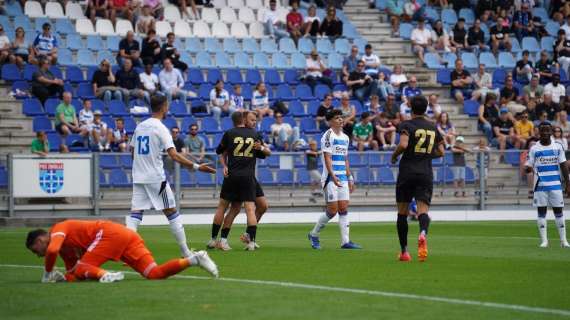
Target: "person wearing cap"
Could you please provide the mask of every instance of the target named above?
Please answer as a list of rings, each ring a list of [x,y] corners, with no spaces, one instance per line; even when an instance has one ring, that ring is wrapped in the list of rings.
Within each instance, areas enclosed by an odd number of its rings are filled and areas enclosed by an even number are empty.
[[[516,10],[513,16],[513,21],[511,30],[515,35],[519,42],[522,42],[523,37],[527,37],[528,36],[533,37],[537,37],[538,35],[537,31],[534,27],[532,14],[530,12],[528,3],[522,2],[520,10]]]
[[[461,50],[465,50],[469,48],[467,40],[467,31],[465,28],[465,19],[463,18],[459,18],[456,24],[452,30],[451,37],[451,45],[457,50],[455,51]]]
[[[566,88],[560,82],[560,75],[558,74],[553,74],[552,78],[552,82],[547,84],[544,88],[545,94],[550,94],[552,97],[552,101],[556,104],[560,104],[561,100],[566,94]]]
[[[107,124],[102,121],[102,113],[100,110],[96,110],[93,112],[94,116],[94,120],[91,127],[91,133],[90,146],[98,148],[99,151],[110,151],[110,145],[107,139]]]
[[[455,193],[454,194],[455,197],[460,197],[458,196],[466,197],[465,187],[466,165],[465,157],[465,153],[472,153],[464,144],[464,136],[458,136],[455,141],[455,144],[451,147],[453,161],[451,165],[451,169],[453,173],[454,182],[453,180]]]
[[[516,143],[516,137],[514,129],[514,124],[509,118],[509,108],[501,107],[499,117],[493,124],[494,138],[492,142],[492,145],[500,150],[499,162],[504,162],[504,151],[513,147]]]
[[[538,74],[539,78],[540,84],[546,84],[552,81],[553,67],[558,68],[559,66],[552,61],[549,57],[547,50],[542,50],[540,54],[540,58],[535,64],[535,68]]]
[[[533,137],[534,131],[534,126],[532,122],[533,121],[529,121],[529,113],[525,110],[517,115],[517,120],[514,125],[517,142],[514,148],[521,149],[525,149],[529,140]]]
[[[276,38],[278,39],[289,36],[287,32],[284,28],[284,21],[281,20],[279,13],[276,8],[277,5],[276,0],[269,0],[269,10],[265,9],[261,20],[264,25],[265,30],[265,34],[272,38]]]
[[[313,91],[318,83],[326,84],[331,90],[333,84],[331,79],[323,75],[323,72],[327,69],[324,63],[321,59],[316,49],[313,48],[310,55],[306,60],[306,67],[305,82],[310,86]]]
[[[44,23],[42,26],[42,32],[37,35],[33,43],[34,56],[39,58],[44,57],[53,65],[57,64],[57,58],[58,42],[55,36],[51,32],[51,25],[48,23]]]
[[[520,82],[521,80],[525,81],[530,81],[532,77],[535,72],[533,65],[533,62],[529,60],[529,57],[530,53],[528,50],[524,50],[522,54],[522,56],[521,60],[517,61],[515,70],[517,78]]]
[[[425,21],[423,18],[419,18],[417,28],[414,29],[411,34],[412,48],[413,52],[418,55],[419,60],[422,64],[426,64],[425,63],[424,55],[426,51],[435,52],[435,50],[432,45],[432,37],[431,32],[425,28]]]

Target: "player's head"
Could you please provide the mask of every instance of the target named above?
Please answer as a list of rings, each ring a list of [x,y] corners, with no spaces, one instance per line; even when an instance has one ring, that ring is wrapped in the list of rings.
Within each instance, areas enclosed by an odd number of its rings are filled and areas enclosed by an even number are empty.
[[[329,124],[329,127],[336,129],[342,128],[343,124],[343,120],[342,111],[339,109],[333,109],[326,114],[326,119]]]
[[[244,111],[244,118],[245,126],[248,128],[255,129],[257,125],[257,117],[258,119],[257,112],[255,111]]]
[[[541,144],[545,145],[549,145],[550,143],[550,138],[552,134],[552,125],[548,122],[541,122],[538,127]]]
[[[29,232],[26,239],[26,247],[35,254],[40,257],[44,257],[48,247],[49,243],[49,236],[48,232],[42,229],[37,229]]]
[[[244,126],[244,113],[239,111],[235,111],[231,116],[232,122],[234,127]]]
[[[411,102],[411,106],[412,114],[416,116],[420,116],[424,115],[427,109],[428,103],[427,99],[422,95],[412,97],[410,101]]]
[[[162,114],[163,116],[166,114],[168,107],[167,99],[166,96],[160,95],[153,95],[151,99],[151,109],[153,114]]]

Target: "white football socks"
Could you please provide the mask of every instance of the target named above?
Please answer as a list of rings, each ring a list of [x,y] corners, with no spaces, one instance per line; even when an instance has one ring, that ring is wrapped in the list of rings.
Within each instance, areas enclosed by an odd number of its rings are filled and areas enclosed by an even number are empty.
[[[537,223],[541,240],[542,243],[544,243],[548,242],[547,235],[547,223],[546,218],[540,217],[537,219]]]
[[[341,237],[341,245],[343,245],[349,242],[350,241],[349,232],[349,227],[350,225],[347,212],[342,213],[344,214],[339,213],[339,226]]]
[[[138,228],[138,227],[142,221],[143,216],[143,212],[141,211],[137,211],[135,212],[131,212],[131,213],[126,219],[126,227],[131,230],[137,232]]]
[[[555,217],[555,221],[558,231],[560,237],[560,241],[563,243],[567,242],[566,235],[566,231],[564,218],[561,214],[559,217]]]
[[[171,215],[167,217],[169,221],[171,233],[173,234],[180,248],[182,256],[187,257],[191,256],[191,252],[187,245],[185,232],[180,214],[176,212]]]
[[[332,218],[330,217],[329,216],[327,212],[325,211],[318,220],[316,224],[311,232],[311,235],[316,237],[317,236],[321,233],[320,232],[325,226]]]

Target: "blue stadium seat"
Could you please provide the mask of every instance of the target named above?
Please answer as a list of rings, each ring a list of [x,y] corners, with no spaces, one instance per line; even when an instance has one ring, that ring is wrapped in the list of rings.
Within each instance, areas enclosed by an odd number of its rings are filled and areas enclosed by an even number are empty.
[[[504,84],[506,76],[507,76],[507,71],[504,69],[499,68],[494,71],[492,77],[493,77],[492,81],[494,86],[496,85],[494,84],[499,84],[501,86]]]
[[[441,18],[442,22],[448,26],[454,26],[457,22],[458,19],[457,16],[456,12],[452,9],[443,9],[441,14]]]
[[[510,151],[505,153],[505,162],[512,165],[513,166],[519,166],[520,164],[520,153],[515,151]]]
[[[213,66],[212,59],[210,55],[206,52],[202,51],[200,52],[198,52],[196,56],[196,66],[198,67],[205,68],[209,68]]]
[[[256,68],[265,69],[270,67],[269,59],[268,58],[266,54],[261,52],[259,53],[255,53],[253,57],[253,66]]]
[[[102,112],[104,112],[105,107],[103,101],[98,99],[92,99],[91,102],[92,109],[93,111],[98,110]],[[77,111],[79,111],[78,109]]]
[[[401,38],[405,40],[410,40],[412,31],[413,31],[414,26],[408,23],[401,23],[399,29],[399,33]]]
[[[129,187],[131,184],[128,179],[127,175],[123,170],[119,169],[112,169],[109,175],[109,183],[112,187],[119,188]]]
[[[83,42],[81,36],[78,34],[71,34],[66,37],[67,47],[68,49],[76,51],[84,48]]]
[[[312,116],[316,116],[319,106],[320,108],[321,101],[317,100],[311,100],[313,101],[309,101],[308,105],[307,110],[308,115]]]
[[[19,81],[14,81],[12,84],[11,89],[14,93],[16,90],[25,91],[29,91],[30,89],[30,85],[28,81],[27,81],[17,80]],[[17,96],[16,95],[16,99],[23,99],[27,97]]]
[[[321,131],[317,126],[315,119],[311,117],[308,117],[301,119],[301,124],[300,128],[303,133],[308,134],[316,134],[321,132]]]
[[[54,27],[56,32],[59,34],[62,34],[67,35],[76,33],[75,26],[72,24],[70,19],[57,19],[56,18]]]
[[[201,130],[206,133],[209,134],[213,134],[221,132],[218,122],[214,119],[209,117],[202,119]]]
[[[177,117],[184,117],[189,115],[185,102],[183,102],[179,100],[175,100],[171,102],[170,107],[170,113]]]
[[[545,26],[545,28],[549,36],[556,37],[557,37],[557,34],[560,28],[560,26],[557,22],[553,21],[548,21]]]
[[[448,167],[441,167],[437,169],[436,174],[437,178],[436,176],[437,181],[447,183],[445,184],[453,183],[454,177],[452,170]]]
[[[425,6],[425,17],[434,21],[439,20],[440,20],[440,16],[439,12],[433,7],[431,6]]]
[[[75,66],[68,66],[66,69],[65,80],[73,83],[77,83],[84,82],[85,80],[83,73],[83,72],[79,67]]]
[[[461,55],[463,62],[465,68],[473,70],[478,69],[478,60],[474,53],[470,52],[463,52]]]
[[[301,185],[309,185],[311,184],[311,180],[310,176],[308,172],[305,168],[300,168],[297,172],[297,183]]]
[[[37,65],[26,64],[24,67],[23,72],[23,79],[29,81],[31,81],[34,73],[39,70]]]
[[[431,53],[432,52],[427,52],[424,57],[425,61],[426,64],[429,69],[441,69],[445,67],[440,63],[440,59],[438,58],[437,54]]]
[[[297,85],[299,82],[299,74],[297,70],[293,69],[286,69],[284,73],[284,82],[288,83],[290,85]]]
[[[57,98],[48,98],[44,103],[45,112],[49,115],[47,116],[54,117],[55,115],[56,109],[59,104],[60,104],[60,100]]]
[[[37,33],[41,33],[42,31],[42,26],[46,23],[51,23],[50,19],[46,17],[37,17],[35,18],[34,19],[34,29]]]
[[[296,117],[303,117],[308,116],[306,112],[305,113],[305,108],[303,104],[298,100],[291,100],[288,105],[289,113]]]
[[[234,55],[234,66],[241,69],[250,68],[251,66],[249,59],[249,55],[243,52],[239,52]]]
[[[523,50],[527,50],[531,53],[535,53],[540,51],[540,47],[538,42],[536,38],[532,37],[524,37],[522,40],[522,48]]]
[[[208,71],[207,80],[207,82],[211,84],[215,84],[218,80],[222,80],[223,82],[223,76],[220,70],[221,69],[212,69]]]
[[[467,184],[471,184],[475,183],[475,175],[473,169],[470,167],[465,167],[465,181]]]
[[[212,53],[223,52],[223,49],[219,42],[217,38],[205,38],[204,43],[204,48],[208,53]]]
[[[478,116],[479,104],[477,101],[469,100],[465,100],[464,103],[464,113],[467,114],[472,117]]]
[[[186,52],[187,51],[193,53],[197,53],[203,50],[203,47],[201,42],[199,38],[193,37],[189,37],[191,38],[186,38],[185,45]]]
[[[534,7],[536,8],[532,8],[532,16],[537,17],[539,17],[543,23],[544,23],[549,20],[549,16],[548,13],[544,7]]]
[[[87,38],[87,48],[93,51],[98,51],[104,49],[104,46],[102,38],[98,35],[88,35]]]
[[[232,38],[226,38],[224,39],[223,40],[223,48],[224,52],[230,53],[234,54],[233,53],[241,52],[242,50],[240,45],[237,40],[238,39]]]
[[[53,65],[49,67],[49,71],[55,76],[55,78],[59,79],[63,79],[63,74],[61,70],[58,66]]]
[[[74,61],[72,53],[69,49],[65,48],[59,48],[58,51],[58,63],[61,65],[68,67],[72,66],[76,66],[76,64]]]
[[[281,69],[285,69],[289,68],[288,58],[287,57],[284,53],[280,52],[279,52],[272,54],[272,65],[274,68]]]
[[[327,38],[318,38],[316,44],[317,51],[321,54],[328,54],[335,51],[334,50],[331,41]]]
[[[0,167],[0,188],[4,188],[3,189],[8,187],[8,174],[6,168],[2,167]]]
[[[347,39],[341,38],[339,38],[335,40],[335,51],[343,56],[347,55],[350,53],[351,47],[350,49],[350,44]]]
[[[110,169],[119,168],[122,166],[117,162],[117,158],[116,155],[112,154],[100,154],[99,159],[99,166],[104,169]]]
[[[455,62],[457,58],[456,54],[451,52],[447,52],[443,54],[443,60],[447,62],[448,67],[450,67],[454,66]]]
[[[262,81],[261,75],[260,74],[258,70],[254,69],[248,69],[246,72],[246,82],[252,85],[256,85],[258,83]]]
[[[479,62],[485,65],[485,67],[490,69],[494,69],[498,67],[497,62],[494,55],[490,52],[481,52],[479,56]]]
[[[281,169],[277,171],[277,181],[278,185],[293,185],[294,181],[293,176],[293,172],[290,170]]]
[[[265,72],[264,78],[264,82],[267,84],[274,86],[278,85],[283,83],[283,82],[279,73],[276,69],[267,69]]]
[[[461,8],[459,12],[459,16],[460,18],[464,18],[467,25],[471,25],[473,24],[475,19],[475,15],[472,9],[470,8]]]
[[[119,50],[119,44],[121,40],[122,39],[118,36],[108,36],[106,39],[106,48],[111,51],[114,52],[118,52]]]
[[[260,127],[261,131],[266,132],[266,133],[270,132],[270,126],[275,123],[275,119],[271,117],[264,117],[261,122]]]
[[[498,63],[501,68],[504,68],[511,69],[515,67],[516,63],[514,59],[512,54],[509,52],[499,52],[499,56]]]
[[[259,168],[257,171],[257,177],[261,184],[268,185],[274,185],[275,180],[274,179],[272,172],[269,169],[265,168]]]
[[[278,85],[277,90],[276,96],[281,100],[288,101],[293,99],[294,97],[291,89],[288,84],[283,84],[283,83]]]
[[[214,185],[213,176],[212,174],[201,172],[197,171],[199,172],[195,172],[196,180],[198,186],[212,186]]]
[[[188,133],[189,131],[189,127],[193,124],[197,124],[197,123],[196,119],[192,116],[186,116],[188,117],[184,117],[181,124],[181,131],[185,133]]]
[[[78,88],[77,86],[77,91],[76,95],[81,98],[84,99],[94,99],[95,97],[92,84],[88,82],[83,82],[85,83],[79,83]]]
[[[293,68],[300,69],[305,69],[306,67],[306,59],[304,55],[300,53],[293,53],[291,56],[291,65]]]
[[[555,38],[550,36],[546,36],[541,38],[541,49],[551,53],[552,51],[553,53],[553,47],[555,42]]]
[[[225,117],[221,119],[221,129],[222,131],[226,131],[232,128],[233,128],[233,124],[231,118],[229,117]]]
[[[242,44],[243,48],[243,52],[252,54],[260,51],[257,42],[254,38],[244,38]]]
[[[512,37],[510,38],[512,45],[511,53],[517,53],[521,51],[522,51],[521,46],[519,42],[516,37]]]
[[[171,117],[167,117],[162,120],[162,123],[170,130],[175,127],[178,127],[178,124],[175,118]]]
[[[32,127],[33,125],[33,131],[36,132],[42,131],[49,132],[55,131],[53,129],[52,123],[48,117],[44,116],[38,116],[33,118]]]
[[[305,38],[300,38],[298,42],[298,52],[302,53],[303,54],[310,54],[314,47],[314,45],[311,39]]]
[[[350,167],[359,167],[363,166],[362,158],[360,153],[350,153],[348,158],[350,165]]]
[[[77,53],[77,63],[82,66],[95,66],[97,65],[97,61],[91,51],[87,49],[79,49]]]
[[[329,93],[331,93],[331,92],[330,88],[326,85],[322,84],[317,84],[317,86],[315,88],[314,96],[318,99],[324,99],[324,96]]]
[[[388,185],[394,185],[396,182],[394,178],[394,175],[391,169],[387,167],[380,167],[378,171],[378,179],[381,184]]]
[[[297,98],[304,101],[311,100],[314,98],[313,95],[311,88],[307,85],[305,84],[301,84],[297,86],[295,94]]]
[[[356,171],[356,178],[359,184],[369,184],[375,181],[374,177],[373,172],[366,167],[362,167],[364,168],[358,168]]]
[[[136,123],[133,117],[129,115],[125,116],[123,118],[125,125],[125,130],[126,130],[128,134],[132,134],[134,131],[136,127]]]
[[[181,170],[180,173],[180,182],[182,187],[190,187],[196,184],[193,173],[192,176],[188,170]]]
[[[238,69],[229,69],[227,72],[226,76],[227,80],[226,81],[231,84],[241,84],[244,82],[243,77],[240,70]]]
[[[230,59],[227,53],[223,52],[217,52],[215,56],[216,65],[217,67],[225,69],[233,67],[233,64]],[[216,70],[220,70],[218,69],[213,69]]]
[[[199,87],[198,92],[198,97],[203,100],[205,101],[209,101],[209,95],[213,87],[214,86],[208,83],[204,83]]]
[[[359,37],[361,37],[360,36],[355,26],[348,22],[347,20],[343,26],[343,36],[346,38],[351,39],[355,39]]]
[[[19,16],[23,16],[23,11],[18,1],[9,1],[5,2],[5,9],[8,16],[14,16],[18,17]]]
[[[25,33],[34,33],[34,28],[33,28],[29,18],[27,16],[23,15],[19,15],[14,18],[14,28],[21,27],[26,31],[28,31]]]
[[[334,53],[330,53],[328,57],[328,67],[332,68],[333,69],[340,69],[342,68],[343,58],[340,54],[333,52]]]
[[[297,48],[296,48],[295,44],[291,38],[287,37],[283,38],[282,37],[279,41],[279,51],[283,53],[290,54],[297,52]]]
[[[188,81],[195,85],[200,85],[204,83],[205,83],[204,77],[202,71],[199,69],[191,68],[189,71],[188,77]]]
[[[261,52],[265,53],[266,54],[270,54],[278,52],[277,44],[276,44],[275,40],[267,38],[263,38],[261,41],[260,46]]]
[[[23,102],[22,109],[23,113],[27,116],[35,116],[44,115],[45,113],[42,106],[41,102],[38,99],[34,98],[28,98],[30,99],[25,99]]]
[[[110,186],[110,184],[109,184],[106,176],[103,170],[99,169],[99,183],[100,187],[104,187],[105,188]]]
[[[14,81],[21,80],[22,76],[18,67],[16,64],[12,64],[8,63],[3,65],[2,64],[1,75],[2,79],[6,81]]]
[[[119,155],[119,162],[120,166],[126,169],[131,169],[133,164],[133,160],[131,155],[129,154],[123,154]]]
[[[113,116],[128,116],[129,114],[123,101],[119,100],[111,100],[108,107],[109,109],[109,113]]]

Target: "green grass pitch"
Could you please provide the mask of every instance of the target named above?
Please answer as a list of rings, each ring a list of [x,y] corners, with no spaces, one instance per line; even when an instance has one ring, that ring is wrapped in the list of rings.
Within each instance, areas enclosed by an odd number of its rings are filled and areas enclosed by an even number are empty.
[[[202,270],[191,268],[183,272],[184,277],[158,281],[149,281],[130,273],[122,283],[100,284],[95,282],[46,284],[40,283],[42,269],[16,266],[39,266],[44,262],[24,249],[25,229],[0,229],[0,313],[2,319],[169,319],[423,319],[570,319],[570,251],[559,247],[558,234],[550,221],[550,249],[539,249],[536,225],[530,222],[434,223],[430,228],[429,243],[430,255],[427,263],[418,263],[416,256],[417,223],[410,224],[410,244],[413,263],[397,263],[398,242],[394,224],[351,224],[351,239],[363,246],[364,250],[344,251],[339,249],[339,233],[337,224],[330,224],[321,234],[323,250],[312,250],[306,237],[311,225],[260,225],[257,239],[262,248],[254,252],[244,252],[237,236],[245,229],[239,224],[233,228],[230,244],[235,249],[229,252],[214,251],[210,254],[219,266],[222,279],[218,280],[188,277],[207,275]],[[140,231],[159,264],[178,255],[178,249],[167,227],[144,227]],[[209,236],[209,226],[185,226],[192,248],[203,249]],[[129,270],[118,263],[109,263],[104,267],[115,270]],[[260,280],[247,282],[235,279]]]

